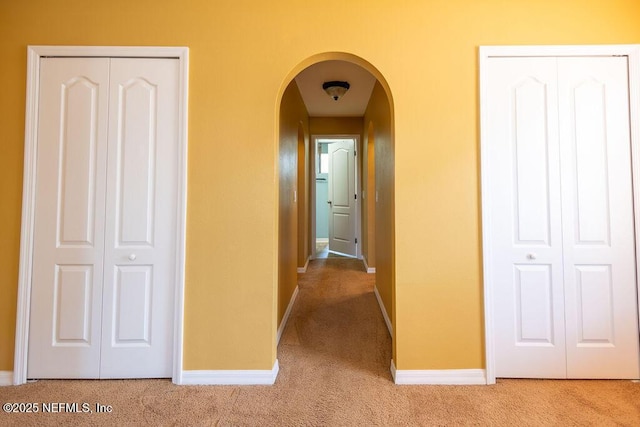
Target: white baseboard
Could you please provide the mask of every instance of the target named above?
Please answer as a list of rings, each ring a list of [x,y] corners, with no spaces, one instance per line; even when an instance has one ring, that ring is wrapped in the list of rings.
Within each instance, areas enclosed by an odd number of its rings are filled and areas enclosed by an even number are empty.
[[[299,288],[300,287],[296,286],[290,300],[280,325],[277,331],[277,337],[276,346],[278,345],[287,323],[291,312],[299,292]]]
[[[365,268],[368,274],[375,274],[376,272],[376,268],[374,267],[369,267],[367,261],[365,256],[362,257]]]
[[[271,370],[199,370],[183,371],[181,385],[274,385],[279,369],[277,358]]]
[[[487,381],[484,369],[463,369],[441,370],[397,370],[392,359],[390,370],[395,383],[399,385],[486,385]]]
[[[379,294],[378,290],[376,286],[374,286],[374,293],[375,295],[381,310],[383,317],[389,331],[391,337],[393,337],[393,327],[391,322],[388,316],[383,302]]]
[[[306,261],[305,265],[302,267],[298,267],[297,270],[298,273],[306,273],[311,257],[309,256]]]
[[[8,386],[13,385],[13,372],[11,371],[0,371],[0,386]]]

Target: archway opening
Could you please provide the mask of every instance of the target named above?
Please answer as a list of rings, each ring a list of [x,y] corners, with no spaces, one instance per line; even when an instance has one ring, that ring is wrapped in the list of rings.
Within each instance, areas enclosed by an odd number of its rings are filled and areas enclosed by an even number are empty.
[[[316,137],[329,136],[333,138],[354,137],[355,192],[352,197],[357,201],[356,218],[358,228],[355,233],[358,246],[357,258],[361,260],[363,270],[376,275],[374,291],[387,326],[392,337],[395,299],[394,188],[394,165],[393,104],[389,87],[380,72],[363,59],[345,53],[327,53],[314,56],[299,64],[284,80],[279,101],[278,118],[278,246],[277,269],[278,273],[276,323],[277,327],[276,346],[282,335],[298,293],[298,274],[304,274],[314,256],[316,247],[316,175],[321,159],[316,150]],[[331,99],[322,89],[323,82],[332,80],[349,81],[349,91],[338,101]]]

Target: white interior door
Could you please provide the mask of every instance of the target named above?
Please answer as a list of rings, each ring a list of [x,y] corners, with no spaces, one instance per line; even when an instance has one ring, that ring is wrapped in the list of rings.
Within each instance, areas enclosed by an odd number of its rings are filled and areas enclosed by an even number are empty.
[[[638,378],[639,373],[637,305],[630,146],[629,103],[627,65],[627,57],[595,57],[591,58],[558,58],[559,105],[561,152],[562,213],[566,334],[567,348],[567,377],[572,378]]]
[[[107,202],[108,211],[105,230],[105,262],[103,304],[101,378],[156,377],[170,377],[173,343],[173,309],[175,274],[177,196],[178,118],[178,61],[170,59],[141,59],[120,58],[111,60]]]
[[[28,376],[32,378],[99,378],[104,243],[104,214],[105,206],[108,93],[108,59],[87,60],[74,57],[63,61],[45,57],[40,64],[40,108],[38,130],[37,170],[32,291],[31,296]]]
[[[356,257],[357,253],[356,238],[356,214],[355,169],[355,145],[353,140],[343,140],[328,144],[328,163],[329,167],[328,182],[329,226],[329,250]]]
[[[493,305],[496,375],[501,377],[566,378],[637,378],[639,366],[632,196],[631,189],[626,58],[492,58],[488,61],[487,88],[491,100],[487,112],[490,170],[486,170],[492,190],[492,230],[490,254],[495,289]]]
[[[559,156],[558,147],[557,88],[554,58],[535,58],[524,60],[509,58],[494,58],[488,64],[489,91],[492,100],[487,113],[490,121],[491,169],[484,172],[489,173],[493,197],[490,203],[494,207],[492,256],[495,289],[494,314],[496,357],[496,375],[502,377],[532,377],[563,378],[566,374],[564,318],[564,297],[562,281],[562,233],[560,219]]]
[[[175,242],[177,194],[177,59],[43,58],[41,62],[33,271],[27,377],[32,378],[91,378],[170,377],[173,328],[172,300],[175,288]]]

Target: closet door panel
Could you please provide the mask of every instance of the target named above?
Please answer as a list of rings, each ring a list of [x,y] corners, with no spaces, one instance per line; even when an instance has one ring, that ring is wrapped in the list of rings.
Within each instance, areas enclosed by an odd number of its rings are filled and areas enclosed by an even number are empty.
[[[173,304],[176,280],[175,271],[175,238],[177,207],[178,65],[176,59],[134,59],[120,58],[111,60],[111,91],[110,102],[107,206],[110,211],[105,228],[105,240],[104,311],[101,370],[101,378],[151,377],[171,377],[173,344]]]
[[[491,192],[492,267],[495,299],[493,309],[496,355],[496,374],[500,377],[538,377],[561,378],[566,376],[564,330],[564,297],[562,285],[562,242],[560,208],[557,107],[556,62],[555,58],[491,58],[488,67],[488,87],[492,100],[486,113],[489,126],[486,130],[491,141],[489,169],[484,172],[490,176]]]
[[[38,141],[33,271],[31,296],[28,365],[27,377],[32,378],[97,378],[99,373],[101,308],[104,240],[105,184],[109,69],[107,58],[42,58],[40,65],[40,80],[38,130]]]
[[[628,66],[626,57],[590,57],[586,58],[560,58],[558,67],[562,178],[564,265],[568,377],[573,378],[639,378],[638,334],[633,213],[629,123]]]

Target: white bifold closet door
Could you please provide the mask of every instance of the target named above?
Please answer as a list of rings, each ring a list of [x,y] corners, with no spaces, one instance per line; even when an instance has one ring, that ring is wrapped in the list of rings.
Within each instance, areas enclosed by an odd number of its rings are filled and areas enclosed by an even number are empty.
[[[491,187],[491,242],[490,260],[494,281],[493,308],[496,376],[532,378],[639,378],[640,372],[635,253],[630,150],[628,68],[627,57],[523,57],[519,58],[489,58],[487,72],[489,107],[486,112],[490,170],[486,171]]]
[[[28,378],[123,378],[172,377],[177,204],[178,114],[178,61],[172,59],[108,58],[42,58],[40,65],[35,227],[28,352]]]

